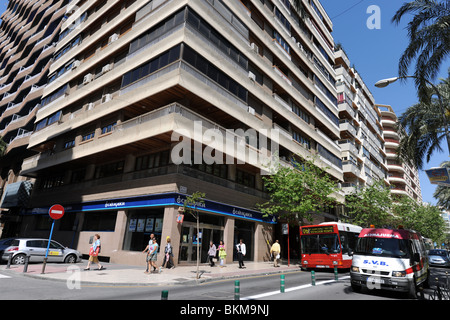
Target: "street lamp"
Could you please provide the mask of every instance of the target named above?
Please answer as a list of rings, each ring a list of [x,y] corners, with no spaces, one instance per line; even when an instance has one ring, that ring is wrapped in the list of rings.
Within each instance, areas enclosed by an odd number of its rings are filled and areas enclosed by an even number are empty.
[[[443,118],[443,120],[445,132],[447,143],[448,145],[449,155],[450,157],[450,137],[449,133],[447,120],[445,112],[444,103],[443,105],[442,97],[438,89],[434,84],[429,81],[425,79],[425,82],[431,86],[435,92],[438,97],[439,103],[439,104]],[[399,79],[410,78],[418,78],[415,76],[411,76],[407,76],[395,77],[391,78],[383,79],[375,83],[375,86],[379,88],[383,88],[395,82]]]

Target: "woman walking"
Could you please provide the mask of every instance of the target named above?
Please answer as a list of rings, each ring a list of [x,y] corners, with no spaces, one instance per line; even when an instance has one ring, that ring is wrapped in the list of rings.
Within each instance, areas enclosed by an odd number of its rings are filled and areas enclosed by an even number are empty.
[[[93,245],[91,246],[89,254],[89,259],[87,267],[83,270],[90,270],[90,266],[91,262],[95,263],[98,265],[98,269],[96,270],[101,270],[104,268],[103,267],[99,262],[98,258],[98,254],[100,253],[101,248],[100,235],[96,234],[95,233],[94,238]]]
[[[225,261],[227,254],[225,248],[224,242],[221,239],[220,241],[219,248],[218,246],[219,251],[220,267],[224,267],[225,265]]]

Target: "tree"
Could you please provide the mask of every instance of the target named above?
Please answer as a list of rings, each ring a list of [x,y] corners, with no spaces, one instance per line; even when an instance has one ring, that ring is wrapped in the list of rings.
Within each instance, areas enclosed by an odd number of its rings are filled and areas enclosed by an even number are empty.
[[[446,136],[445,129],[448,123],[450,112],[450,68],[449,75],[446,79],[439,79],[442,81],[436,87],[442,99],[442,103],[446,108],[444,115],[438,98],[433,98],[427,101],[422,101],[408,108],[398,119],[398,125],[403,133],[400,142],[398,150],[399,157],[420,169],[423,169],[424,161],[429,162],[435,151],[442,151],[441,143],[446,140]],[[432,87],[426,90],[434,91]]]
[[[327,206],[332,207],[337,200],[331,195],[338,190],[337,184],[325,171],[314,164],[314,158],[305,160],[300,162],[293,158],[291,160],[292,166],[276,165],[273,174],[269,176],[263,176],[265,187],[269,194],[269,200],[263,204],[258,204],[258,208],[265,214],[277,216],[294,224],[303,223],[304,218],[312,222],[312,214],[322,209]]]
[[[2,138],[1,136],[0,138],[0,157],[3,156],[6,151],[8,145],[7,144]]]
[[[435,190],[433,196],[436,200],[437,198],[437,206],[441,207],[446,210],[450,210],[450,187],[438,185]],[[441,167],[450,168],[450,161],[446,161],[441,164]]]
[[[190,214],[196,219],[197,223],[197,262],[196,275],[196,279],[199,279],[199,266],[200,256],[199,258],[200,248],[199,246],[200,242],[199,219],[199,212],[197,208],[200,205],[204,204],[204,202],[203,198],[205,197],[205,193],[204,193],[197,191],[198,192],[194,192],[191,196],[187,196],[187,197],[183,204],[184,210],[185,212]]]
[[[392,206],[392,201],[390,189],[385,184],[383,180],[377,180],[371,185],[366,185],[364,188],[356,190],[352,193],[346,196],[346,208],[351,222],[362,227],[367,227],[372,224],[380,227],[392,222],[391,210]]]
[[[415,72],[414,70],[415,83],[419,94],[420,100],[426,100],[429,95],[426,80],[431,81],[437,76],[441,65],[449,55],[450,51],[450,6],[448,0],[439,1],[437,0],[415,0],[403,4],[398,10],[392,18],[392,22],[398,25],[406,14],[413,14],[412,18],[408,23],[406,28],[408,32],[409,43],[399,60],[399,65],[398,72],[400,77],[404,77],[408,75],[408,70],[412,61],[416,59]]]
[[[422,236],[429,238],[438,243],[440,243],[445,240],[445,223],[441,215],[441,210],[437,206],[433,206],[428,204],[422,204],[417,206],[415,217],[410,226],[405,224],[405,227],[415,230],[421,233]]]

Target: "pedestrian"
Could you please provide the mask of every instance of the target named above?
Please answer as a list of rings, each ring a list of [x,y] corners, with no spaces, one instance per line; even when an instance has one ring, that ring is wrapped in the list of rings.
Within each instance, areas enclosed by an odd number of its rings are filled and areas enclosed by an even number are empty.
[[[272,246],[270,250],[270,252],[273,257],[274,261],[274,267],[279,267],[278,262],[279,258],[280,260],[280,255],[281,249],[278,240],[276,240],[274,244]]]
[[[145,273],[149,273],[150,265],[151,267],[150,256],[150,251],[151,253],[150,247],[153,246],[153,239],[155,239],[155,238],[154,234],[151,234],[150,237],[149,242],[145,249],[144,248],[143,253],[147,252],[146,263],[147,266],[146,269]],[[154,270],[156,270],[155,268]]]
[[[157,256],[158,246],[156,238],[153,239],[153,244],[149,249],[150,263],[151,265],[154,269],[154,271],[157,270],[157,266],[156,262],[157,260]]]
[[[100,263],[98,259],[98,255],[100,252],[101,248],[100,235],[96,234],[95,233],[93,243],[90,249],[89,255],[89,259],[87,267],[83,270],[90,270],[90,266],[91,262],[95,263],[98,265],[98,269],[96,270],[100,270],[104,269],[102,265]]]
[[[219,251],[220,267],[224,267],[225,265],[225,260],[227,255],[226,252],[224,243],[221,239],[218,247]]]
[[[214,259],[215,259],[217,250],[215,244],[214,246],[213,241],[210,241],[210,246],[208,252],[209,259],[210,265],[210,267],[214,267],[215,266]]]
[[[167,237],[166,239],[167,243],[164,250],[164,257],[163,262],[160,268],[160,272],[163,267],[166,266],[166,268],[168,268],[172,269],[175,267],[173,261],[173,255],[171,241],[170,237]]]
[[[246,247],[244,243],[243,244],[243,239],[240,239],[240,240],[239,244],[236,245],[237,251],[237,256],[239,263],[239,268],[245,268],[244,264],[243,259],[246,254]]]

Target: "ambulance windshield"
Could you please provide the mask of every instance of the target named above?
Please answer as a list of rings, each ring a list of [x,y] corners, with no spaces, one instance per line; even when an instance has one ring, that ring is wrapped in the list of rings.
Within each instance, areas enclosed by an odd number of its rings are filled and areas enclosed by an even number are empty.
[[[380,238],[370,237],[362,237],[364,238],[359,238],[355,253],[357,254],[379,256],[391,257],[404,258],[408,258],[411,256],[407,240],[399,239]]]

